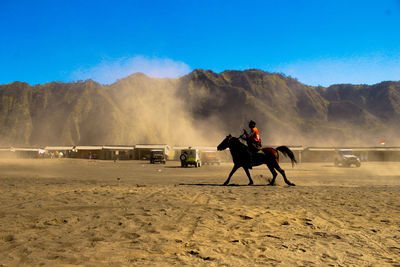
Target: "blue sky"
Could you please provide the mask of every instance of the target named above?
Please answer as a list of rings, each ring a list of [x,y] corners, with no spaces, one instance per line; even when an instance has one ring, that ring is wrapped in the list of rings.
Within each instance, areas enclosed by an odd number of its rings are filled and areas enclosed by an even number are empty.
[[[400,0],[333,1],[325,0],[262,1],[210,0],[144,1],[60,0],[44,1],[0,0],[0,84],[9,83],[17,80],[35,84],[53,81],[71,81],[91,78],[105,84],[139,71],[155,77],[175,77],[183,75],[197,68],[208,69],[219,72],[229,69],[239,70],[255,68],[270,72],[280,72],[295,78],[306,84],[328,86],[335,83],[372,84],[387,80],[400,80]]]

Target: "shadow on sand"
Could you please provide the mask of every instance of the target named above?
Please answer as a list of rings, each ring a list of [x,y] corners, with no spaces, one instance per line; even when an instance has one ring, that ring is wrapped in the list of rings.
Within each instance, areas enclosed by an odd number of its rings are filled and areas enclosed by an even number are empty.
[[[197,168],[194,166],[188,167],[174,166],[166,166],[164,168],[180,169],[186,169]]]
[[[181,183],[180,186],[213,186],[230,187],[242,187],[246,186],[255,187],[266,187],[268,186],[267,184],[261,185],[263,184],[257,185],[248,185],[240,184],[242,185],[236,184],[231,184],[227,185],[219,184],[189,184]]]
[[[333,168],[352,168],[352,166],[341,166],[327,165],[322,165],[322,167]]]

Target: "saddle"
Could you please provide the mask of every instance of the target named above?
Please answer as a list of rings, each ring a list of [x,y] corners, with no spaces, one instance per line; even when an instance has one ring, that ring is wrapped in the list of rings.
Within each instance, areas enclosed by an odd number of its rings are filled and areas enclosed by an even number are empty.
[[[278,155],[278,153],[274,148],[270,147],[264,147],[259,151],[262,151],[265,155],[265,153],[269,152],[273,154],[277,157]]]
[[[269,153],[271,153],[276,157],[274,158],[278,159],[278,153],[274,148],[270,147],[264,147],[260,149],[257,151],[252,153],[256,156],[261,155],[265,155]]]

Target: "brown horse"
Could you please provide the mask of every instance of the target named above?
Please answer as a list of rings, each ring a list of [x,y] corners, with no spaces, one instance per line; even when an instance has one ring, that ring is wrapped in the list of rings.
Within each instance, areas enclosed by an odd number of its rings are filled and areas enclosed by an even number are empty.
[[[252,166],[257,166],[262,164],[266,164],[271,172],[273,176],[272,181],[267,185],[274,185],[277,174],[276,170],[282,175],[285,182],[290,186],[295,186],[295,184],[289,181],[286,177],[285,172],[279,165],[279,156],[278,151],[282,152],[285,156],[289,157],[293,165],[297,163],[294,155],[292,151],[286,146],[280,146],[275,149],[271,148],[264,148],[261,150],[265,153],[256,153],[252,155],[253,159]],[[249,163],[248,152],[249,147],[242,143],[238,138],[229,135],[218,145],[217,149],[221,151],[229,148],[231,153],[234,164],[233,168],[223,185],[228,185],[231,177],[235,173],[238,168],[242,167],[246,174],[249,179],[249,185],[253,185],[253,181],[250,174],[248,167],[251,165]]]

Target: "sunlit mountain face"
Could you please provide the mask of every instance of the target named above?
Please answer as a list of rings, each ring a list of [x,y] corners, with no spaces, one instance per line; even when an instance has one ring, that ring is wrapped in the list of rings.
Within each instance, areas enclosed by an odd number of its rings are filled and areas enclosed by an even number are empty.
[[[226,134],[239,135],[247,126],[249,120],[256,120],[264,144],[333,145],[357,145],[378,146],[383,139],[386,145],[400,145],[396,133],[400,124],[400,82],[384,82],[370,86],[364,85],[339,84],[328,87],[313,87],[305,85],[292,78],[283,75],[256,70],[215,72],[202,70],[195,70],[188,75],[174,79],[155,79],[139,73],[134,74],[109,85],[103,85],[91,80],[67,83],[54,82],[35,86],[20,82],[16,82],[0,86],[0,142],[1,146],[24,145],[127,144],[148,143],[166,143],[172,145],[216,145]]]

